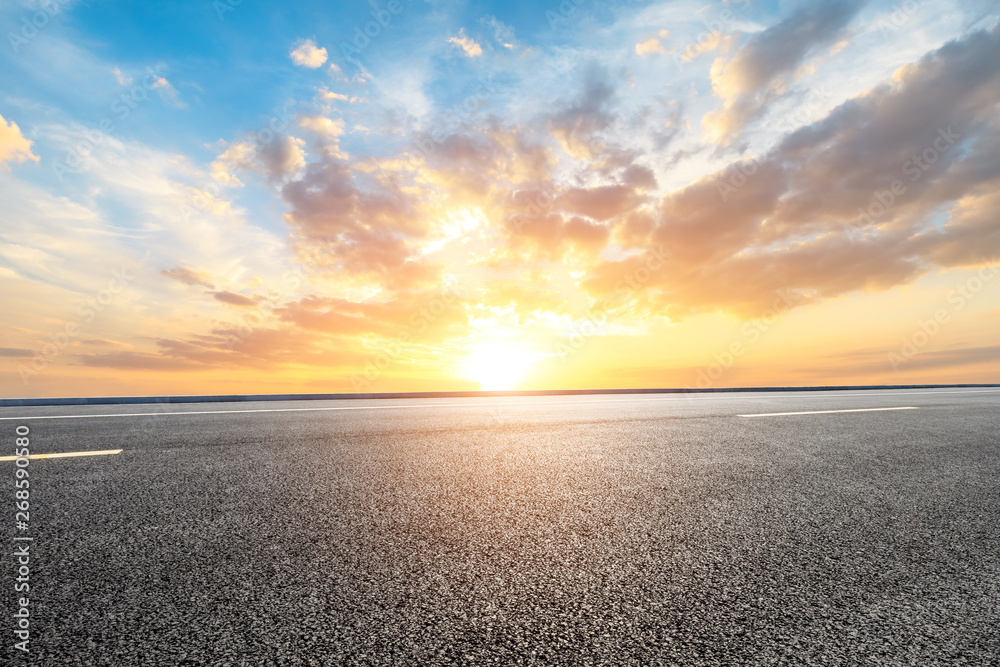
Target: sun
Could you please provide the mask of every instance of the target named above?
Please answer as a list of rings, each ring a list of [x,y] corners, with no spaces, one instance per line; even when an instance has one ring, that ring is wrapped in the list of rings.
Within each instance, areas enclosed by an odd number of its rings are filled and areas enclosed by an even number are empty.
[[[508,342],[486,342],[475,348],[464,360],[461,365],[462,376],[480,383],[480,390],[489,391],[500,391],[516,389],[540,355],[525,344]]]

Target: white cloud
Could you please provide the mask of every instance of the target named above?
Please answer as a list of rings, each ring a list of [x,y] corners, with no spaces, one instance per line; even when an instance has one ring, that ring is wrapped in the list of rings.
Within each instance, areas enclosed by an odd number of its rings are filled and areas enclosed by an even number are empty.
[[[10,345],[35,349],[68,320],[84,325],[82,338],[103,338],[145,346],[149,337],[185,334],[192,330],[209,330],[229,314],[225,305],[206,298],[200,308],[192,307],[192,296],[201,292],[180,289],[160,272],[184,264],[209,273],[219,288],[239,292],[256,284],[281,285],[284,272],[297,266],[281,234],[273,233],[245,219],[245,212],[223,199],[207,177],[180,156],[108,137],[90,153],[87,166],[71,176],[78,188],[44,188],[15,178],[12,174],[0,174],[0,199],[6,201],[4,239],[0,239],[0,262],[17,278],[18,288],[0,296],[0,310],[17,313],[26,334],[11,341]],[[124,269],[136,278],[92,322],[80,321],[79,301],[106,287],[113,271]],[[78,143],[86,139],[86,128],[49,125],[43,133]],[[55,366],[73,362],[80,351],[75,345],[60,354]],[[124,217],[104,206],[105,197],[135,214]]]
[[[306,40],[290,52],[290,57],[295,64],[309,68],[317,68],[321,66],[326,62],[328,54],[326,48],[317,48],[313,40]]]
[[[177,108],[184,108],[188,105],[181,100],[178,92],[170,82],[165,78],[161,76],[156,76],[151,88],[157,91],[163,101]]]
[[[458,36],[449,38],[448,42],[454,44],[462,49],[468,57],[476,57],[482,55],[483,52],[481,46],[474,40],[466,36],[463,29],[461,29]]]
[[[488,16],[481,22],[493,28],[496,41],[506,48],[512,50],[518,46],[518,44],[512,27],[504,23],[493,16]]]

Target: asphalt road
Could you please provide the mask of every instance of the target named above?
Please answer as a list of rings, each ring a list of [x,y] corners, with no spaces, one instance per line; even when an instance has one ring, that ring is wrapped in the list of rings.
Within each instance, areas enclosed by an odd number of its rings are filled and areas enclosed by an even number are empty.
[[[31,535],[30,655],[14,650],[15,558],[5,555],[3,653],[12,664],[73,665],[593,664],[598,665],[983,665],[1000,663],[1000,389],[746,395],[600,396],[0,409],[1,454],[14,454],[15,426],[29,426],[32,454],[123,449],[119,455],[30,460],[30,530],[13,529],[15,462],[0,463],[10,555],[14,537]],[[743,417],[750,414],[886,408],[918,409]]]

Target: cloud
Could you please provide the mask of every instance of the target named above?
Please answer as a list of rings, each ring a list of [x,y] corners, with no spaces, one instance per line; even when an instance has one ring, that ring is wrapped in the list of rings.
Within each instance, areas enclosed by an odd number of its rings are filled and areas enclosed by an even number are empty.
[[[992,65],[1000,59],[1000,25],[947,44],[897,72],[893,79],[841,104],[825,118],[801,128],[755,161],[744,160],[670,193],[661,199],[651,221],[643,215],[626,214],[622,234],[633,247],[664,248],[671,254],[670,269],[650,277],[643,289],[651,309],[678,318],[697,312],[724,309],[745,317],[757,316],[779,294],[791,294],[798,305],[859,290],[876,291],[907,283],[937,267],[979,266],[1000,254],[1000,205],[1000,123],[994,111],[1000,103],[1000,71]],[[602,262],[583,283],[591,295],[606,295],[643,262],[649,250],[628,260]],[[867,232],[862,236],[848,233],[859,228]],[[945,222],[933,222],[943,212]]]
[[[574,102],[560,104],[561,109],[550,116],[549,123],[552,132],[568,154],[579,159],[593,158],[603,145],[597,135],[612,126],[615,116],[611,108],[615,93],[611,78],[607,71],[596,65],[592,64],[585,67],[582,73],[583,90]]]
[[[257,301],[243,295],[227,291],[219,291],[213,293],[213,297],[219,301],[231,305],[243,307],[251,307],[256,305]]]
[[[513,28],[499,20],[494,16],[487,16],[482,19],[482,23],[494,30],[494,37],[497,42],[506,49],[513,50],[519,46]]]
[[[292,136],[276,134],[268,142],[262,142],[253,137],[229,145],[224,152],[217,157],[212,166],[213,172],[219,181],[236,186],[243,185],[233,172],[242,171],[256,171],[263,174],[270,184],[279,184],[303,168],[306,164],[303,140]]]
[[[630,187],[623,185],[608,185],[591,188],[570,188],[563,192],[556,200],[556,206],[570,213],[587,216],[599,221],[606,221],[635,208],[638,200],[634,190]]]
[[[397,293],[394,299],[362,302],[335,297],[310,296],[284,305],[274,312],[284,321],[302,330],[341,336],[375,336],[388,339],[398,339],[404,333],[407,340],[415,342],[440,343],[450,338],[457,338],[468,334],[469,321],[465,306],[469,304],[468,298],[459,291],[419,291],[408,290]]]
[[[849,22],[868,0],[832,0],[828,2],[808,4],[785,20],[755,35],[727,62],[718,59],[712,67],[712,82],[714,94],[724,100],[723,108],[705,116],[703,123],[714,136],[725,143],[732,143],[742,128],[762,115],[769,105],[785,94],[795,72],[806,57],[819,47],[833,43],[842,36]]]
[[[463,29],[461,29],[458,36],[452,37],[448,39],[448,42],[454,44],[463,50],[464,53],[469,57],[477,57],[483,54],[481,46],[474,40],[466,36]]]
[[[2,163],[14,162],[22,163],[26,160],[31,160],[37,163],[39,159],[31,150],[33,142],[24,138],[17,124],[12,121],[6,121],[0,114],[0,164],[5,169],[10,169]]]
[[[655,37],[636,44],[635,50],[638,55],[666,54],[667,52],[660,40],[661,38],[665,38],[669,35],[667,30],[662,30],[659,32],[659,39]]]
[[[546,208],[540,209],[533,203],[546,200],[546,192],[524,188],[513,193],[508,204],[508,211],[535,211],[532,215],[515,213],[504,218],[508,242],[514,250],[558,262],[565,257],[566,252],[572,250],[581,258],[596,256],[611,240],[612,226],[606,221],[628,207],[624,202],[632,196],[631,189],[620,193],[617,185],[591,189],[571,189],[549,201]]]
[[[476,300],[477,305],[492,308],[511,308],[518,314],[521,323],[531,315],[541,312],[556,313],[564,312],[566,308],[565,299],[553,290],[540,288],[524,281],[512,279],[497,279],[488,281],[483,286],[482,294]]]
[[[650,190],[655,189],[658,185],[655,173],[649,168],[639,164],[631,164],[622,172],[623,183],[633,188]]]
[[[123,74],[119,68],[116,66],[112,68],[112,72],[119,85],[125,86],[132,84],[132,78],[128,76]]]
[[[309,39],[299,42],[299,45],[290,52],[290,59],[297,65],[314,69],[323,65],[327,60],[327,50],[324,48],[317,48],[313,40]]]
[[[258,144],[256,152],[259,161],[269,181],[276,183],[293,174],[305,166],[305,154],[301,147],[305,143],[300,139],[289,136],[276,136],[273,140],[262,145]]]
[[[24,358],[33,356],[35,354],[31,349],[20,348],[0,347],[0,357]]]
[[[343,120],[339,119],[334,120],[323,116],[315,115],[310,116],[304,116],[299,119],[299,125],[313,132],[326,140],[334,142],[344,134],[345,124]]]
[[[960,347],[950,349],[926,349],[907,359],[890,375],[924,372],[933,369],[957,369],[967,366],[989,369],[991,362],[1000,361],[1000,346],[986,346]],[[892,368],[887,352],[883,350],[856,350],[845,354],[831,355],[838,369],[844,372],[868,375],[887,374]],[[829,370],[824,368],[803,369],[804,373],[814,372],[818,377]]]
[[[332,92],[324,86],[318,89],[317,92],[318,96],[323,100],[327,102],[335,100],[338,101],[349,101],[350,97],[345,94]]]
[[[396,175],[388,174],[372,179],[356,173],[344,159],[329,154],[322,160],[307,165],[301,175],[283,185],[282,196],[290,208],[284,218],[295,232],[299,251],[307,254],[308,260],[344,276],[373,279],[393,288],[427,280],[434,271],[420,260],[414,241],[426,237],[430,229],[430,224],[421,208],[419,197],[404,185]]]
[[[717,49],[727,52],[735,40],[735,36],[731,35],[724,35],[721,31],[717,30],[706,34],[699,40],[690,44],[681,52],[680,57],[683,62],[690,62],[696,59],[703,54],[711,52]]]
[[[166,78],[161,76],[154,76],[151,88],[157,91],[163,101],[176,108],[186,108],[187,104],[181,100],[178,92]]]
[[[85,366],[133,370],[142,370],[176,372],[242,368],[273,371],[286,367],[358,368],[363,366],[365,358],[360,351],[351,349],[348,339],[335,340],[339,344],[336,349],[329,349],[330,337],[285,326],[256,328],[220,327],[205,335],[193,335],[183,339],[163,338],[156,340],[156,351],[119,351],[83,354],[77,356]]]
[[[195,270],[185,266],[178,266],[171,269],[161,271],[161,274],[168,277],[188,285],[198,285],[206,287],[214,290],[214,286],[206,272]]]
[[[119,351],[115,352],[84,354],[78,355],[78,359],[86,366],[108,368],[133,371],[141,370],[146,371],[163,371],[180,372],[204,369],[204,366],[160,353],[146,353],[130,351]]]

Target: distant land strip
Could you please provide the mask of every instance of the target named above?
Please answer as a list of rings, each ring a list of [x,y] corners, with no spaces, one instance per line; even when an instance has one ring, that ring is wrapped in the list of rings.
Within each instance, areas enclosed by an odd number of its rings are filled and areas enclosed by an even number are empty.
[[[575,389],[557,390],[467,391],[421,392],[277,394],[151,396],[19,398],[0,398],[0,407],[16,407],[84,405],[170,404],[321,400],[453,398],[480,397],[570,396],[579,395],[721,393],[744,392],[794,392],[817,391],[980,388],[997,388],[1000,384],[922,384],[918,385],[866,385],[702,388]]]

